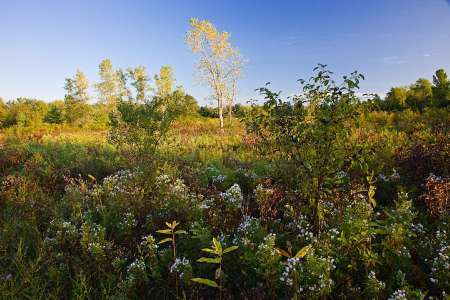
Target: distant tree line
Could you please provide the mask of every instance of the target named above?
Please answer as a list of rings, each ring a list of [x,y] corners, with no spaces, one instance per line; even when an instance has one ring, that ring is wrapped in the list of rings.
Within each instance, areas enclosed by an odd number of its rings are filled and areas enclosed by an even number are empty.
[[[0,97],[0,128],[10,127],[15,125],[26,127],[36,127],[45,123],[52,124],[66,124],[77,127],[94,126],[104,126],[108,124],[110,115],[117,110],[118,106],[121,102],[130,101],[141,104],[156,98],[161,102],[160,109],[164,109],[175,98],[183,100],[178,102],[182,114],[197,114],[199,109],[196,99],[185,92],[181,86],[175,86],[176,81],[171,66],[163,66],[154,78],[156,87],[152,87],[145,66],[140,66],[124,70],[120,69],[115,70],[110,60],[105,58],[99,65],[100,82],[94,85],[97,95],[94,97],[89,94],[89,81],[83,72],[78,69],[73,77],[65,79],[65,92],[64,100],[58,100],[48,103],[41,100],[29,98],[19,98],[6,102]],[[95,103],[89,104],[92,99]]]
[[[376,95],[366,103],[370,110],[387,111],[395,112],[408,109],[419,112],[423,112],[427,108],[447,108],[450,104],[450,81],[447,74],[444,69],[438,69],[433,76],[433,82],[431,82],[427,79],[423,78],[418,79],[414,84],[404,87],[392,87],[384,99],[377,95]]]

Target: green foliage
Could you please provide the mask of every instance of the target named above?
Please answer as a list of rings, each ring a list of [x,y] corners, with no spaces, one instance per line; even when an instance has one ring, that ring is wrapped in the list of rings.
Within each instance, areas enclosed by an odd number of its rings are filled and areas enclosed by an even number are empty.
[[[112,114],[110,119],[111,127],[108,138],[110,142],[120,147],[126,146],[136,150],[139,154],[150,153],[154,153],[175,119],[182,113],[184,94],[179,91],[176,91],[170,95],[165,97],[155,97],[151,99],[147,99],[142,103],[138,102],[139,99],[122,101],[118,102],[117,112]]]
[[[446,107],[449,105],[450,101],[450,81],[446,73],[443,69],[438,69],[433,77],[434,88],[433,86],[433,95],[435,99],[434,103],[436,107]]]
[[[192,281],[212,287],[219,288],[219,298],[222,299],[223,279],[225,275],[223,268],[223,255],[234,251],[238,249],[238,246],[231,246],[224,248],[220,242],[215,238],[213,238],[211,248],[203,248],[202,251],[210,254],[214,256],[213,258],[207,257],[202,257],[197,260],[197,262],[212,264],[217,266],[215,273],[214,279],[219,281],[219,283],[213,280],[204,278],[199,278],[199,277],[191,279]]]
[[[349,171],[349,160],[355,155],[346,149],[349,142],[351,120],[356,117],[356,108],[357,100],[355,92],[363,76],[354,71],[349,77],[344,76],[342,84],[338,84],[331,78],[332,72],[326,69],[326,65],[319,65],[315,70],[316,74],[307,82],[302,80],[303,88],[302,94],[293,96],[291,101],[283,101],[280,97],[280,93],[273,92],[266,87],[260,89],[260,93],[265,97],[266,101],[262,107],[255,107],[246,120],[247,129],[258,137],[258,148],[265,155],[285,163],[283,167],[291,171],[280,171],[288,176],[289,184],[298,186],[298,196],[301,200],[309,203],[316,222],[316,230],[318,230],[322,218],[320,204],[321,200],[333,194],[342,184],[340,178],[341,174]]]
[[[62,124],[64,121],[64,103],[59,101],[56,101],[49,104],[49,108],[47,113],[44,118],[45,123],[56,124]]]
[[[8,108],[4,102],[2,98],[0,98],[0,128],[4,127],[4,123],[6,119],[7,115],[7,112]]]
[[[137,70],[133,77],[104,63],[105,78],[114,73],[117,92],[104,85],[106,94],[117,97],[117,107],[99,103],[90,106],[81,129],[78,122],[71,124],[65,119],[67,101],[49,103],[28,99],[19,99],[0,106],[0,120],[10,120],[0,132],[0,298],[11,299],[325,299],[447,298],[450,287],[450,228],[448,204],[449,167],[448,152],[449,110],[436,104],[436,95],[446,88],[444,73],[440,70],[431,86],[425,79],[406,89],[406,96],[398,109],[385,109],[386,101],[378,97],[367,103],[356,99],[356,88],[361,77],[355,73],[339,84],[332,81],[331,74],[321,65],[299,95],[286,100],[266,87],[260,90],[267,99],[265,104],[238,108],[245,122],[233,118],[226,131],[220,132],[215,118],[194,115],[194,100],[178,89],[164,96],[149,94],[146,73]],[[136,80],[144,80],[144,100],[136,99],[142,87]],[[68,96],[79,99],[73,85]]]
[[[8,108],[6,113],[6,117],[3,122],[3,125],[6,127],[15,125],[22,127],[30,127],[34,128],[39,127],[42,123],[44,117],[47,112],[47,106],[45,102],[33,99],[19,98],[14,101],[8,103]]]
[[[448,106],[450,102],[450,82],[445,71],[442,69],[438,69],[433,77],[433,84],[428,80],[424,78],[418,79],[415,84],[408,87],[392,87],[383,100],[377,95],[370,99],[367,103],[371,110],[375,110],[392,111],[396,112],[409,109],[423,113],[428,108],[444,108]]]
[[[95,86],[99,94],[99,98],[100,102],[107,105],[110,109],[114,108],[117,102],[121,97],[121,93],[120,84],[121,86],[120,77],[121,73],[114,70],[111,62],[109,59],[105,59],[100,63],[99,68],[99,74],[101,81]]]
[[[87,103],[90,97],[89,98],[88,92],[89,84],[86,77],[84,73],[79,70],[78,69],[74,77],[75,78],[67,78],[65,85],[66,94],[64,99],[65,105],[65,117],[68,123],[77,126],[82,126],[86,121],[88,116],[89,108]]]

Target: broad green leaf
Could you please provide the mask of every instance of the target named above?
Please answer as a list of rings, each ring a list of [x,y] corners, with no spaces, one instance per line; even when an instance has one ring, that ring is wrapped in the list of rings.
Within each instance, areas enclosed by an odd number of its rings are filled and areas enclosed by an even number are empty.
[[[162,244],[167,242],[171,242],[172,240],[172,238],[166,238],[158,242],[158,244]]]
[[[198,283],[210,286],[211,287],[216,287],[217,289],[218,285],[215,281],[209,279],[201,278],[192,278],[191,280]]]
[[[231,246],[227,248],[223,251],[223,254],[231,252],[236,250],[237,248],[238,250],[238,246]]]
[[[164,229],[162,230],[157,230],[158,233],[167,234],[172,234],[171,230],[169,229]]]
[[[208,248],[204,248],[200,250],[208,253],[217,254],[215,253],[217,252],[212,249]]]
[[[282,256],[289,258],[292,256],[286,251],[280,248],[276,248]]]
[[[219,254],[222,254],[222,247],[219,241],[215,238],[213,238],[213,244],[215,248]]]
[[[186,234],[188,233],[184,230],[178,230],[174,232],[176,233],[174,234]]]
[[[312,245],[308,245],[299,250],[295,256],[295,258],[303,258],[309,251],[312,247]]]
[[[212,263],[215,264],[219,264],[221,262],[221,258],[220,257],[216,258],[209,258],[203,257],[199,259],[198,258],[197,262]]]

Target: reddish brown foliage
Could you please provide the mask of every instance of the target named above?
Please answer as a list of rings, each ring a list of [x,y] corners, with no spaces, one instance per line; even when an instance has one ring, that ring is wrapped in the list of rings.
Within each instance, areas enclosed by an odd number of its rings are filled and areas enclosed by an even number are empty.
[[[434,217],[440,217],[448,215],[450,212],[450,178],[442,178],[431,174],[426,180],[425,188],[426,186],[426,192],[422,194],[421,198],[425,203],[427,207],[429,214]]]

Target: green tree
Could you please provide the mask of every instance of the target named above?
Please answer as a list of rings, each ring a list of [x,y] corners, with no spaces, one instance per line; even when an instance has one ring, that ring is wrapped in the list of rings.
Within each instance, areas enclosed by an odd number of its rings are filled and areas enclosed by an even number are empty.
[[[148,95],[147,95],[150,90],[151,90],[150,87],[149,78],[147,74],[146,68],[143,66],[139,66],[137,67],[128,69],[128,75],[131,81],[131,85],[134,87],[135,91],[135,100],[141,103],[143,103]]]
[[[69,124],[80,126],[86,122],[87,115],[89,110],[88,103],[89,97],[88,93],[89,83],[84,73],[79,70],[78,69],[74,77],[75,78],[67,78],[65,84],[66,95],[64,100],[65,104],[65,117]]]
[[[171,67],[169,66],[162,66],[160,69],[159,73],[160,74],[155,76],[155,81],[157,89],[157,95],[161,96],[165,96],[170,94],[171,93],[172,93],[175,82],[175,79],[173,75],[173,71]]]
[[[44,118],[45,123],[56,124],[62,124],[64,121],[64,102],[62,101],[55,101],[48,104],[49,108]]]
[[[164,97],[156,95],[153,97],[146,96],[143,91],[148,89],[148,83],[142,73],[131,84],[135,90],[129,97],[123,98],[118,102],[117,111],[110,115],[110,120],[111,128],[108,137],[109,142],[123,149],[131,149],[136,154],[135,158],[139,160],[145,159],[154,154],[162,140],[168,131],[173,121],[184,112],[186,98],[183,91],[179,89]]]
[[[46,103],[42,101],[34,99],[24,98],[17,98],[17,99],[9,103],[8,108],[9,106],[8,112],[6,118],[4,122],[4,126],[10,126],[15,125],[23,127],[37,127],[41,125],[48,108]]]
[[[184,97],[184,104],[185,106],[184,113],[188,115],[194,115],[198,114],[199,110],[199,108],[197,100],[192,96],[188,94],[187,93]]]
[[[114,70],[111,62],[109,59],[105,59],[100,63],[99,68],[99,74],[101,81],[95,86],[99,94],[99,99],[101,103],[105,104],[110,107],[114,107],[116,105],[117,101],[120,96],[119,82],[119,78],[120,74]]]
[[[0,128],[4,126],[3,125],[6,119],[8,111],[8,106],[4,103],[3,98],[0,97]]]
[[[408,96],[409,89],[406,87],[392,87],[386,96],[385,103],[386,106],[385,109],[391,111],[399,111],[403,110],[406,106],[406,100]]]
[[[259,151],[263,154],[265,159],[271,159],[274,163],[275,171],[288,186],[292,186],[297,192],[297,199],[308,205],[315,224],[315,229],[319,230],[322,219],[322,207],[327,198],[332,198],[338,189],[342,187],[343,179],[342,174],[348,174],[351,159],[355,154],[352,149],[348,150],[350,143],[351,121],[357,114],[358,99],[355,93],[363,76],[355,71],[349,76],[344,76],[343,84],[338,84],[331,78],[332,72],[326,69],[326,65],[319,65],[315,70],[316,74],[307,81],[301,80],[303,87],[302,93],[287,100],[281,98],[280,93],[274,92],[265,87],[260,89],[260,93],[265,97],[266,101],[263,106],[254,106],[245,119],[247,129],[257,137]],[[296,204],[295,208],[303,205]]]
[[[432,85],[430,81],[423,78],[421,78],[416,81],[416,83],[410,87],[409,94],[406,100],[407,106],[414,110],[418,111],[423,112],[425,107],[430,105],[432,98]]]
[[[449,105],[450,101],[450,82],[448,78],[447,74],[444,69],[440,69],[435,72],[435,74],[433,77],[433,95],[435,103],[433,104],[437,107],[445,107]]]

